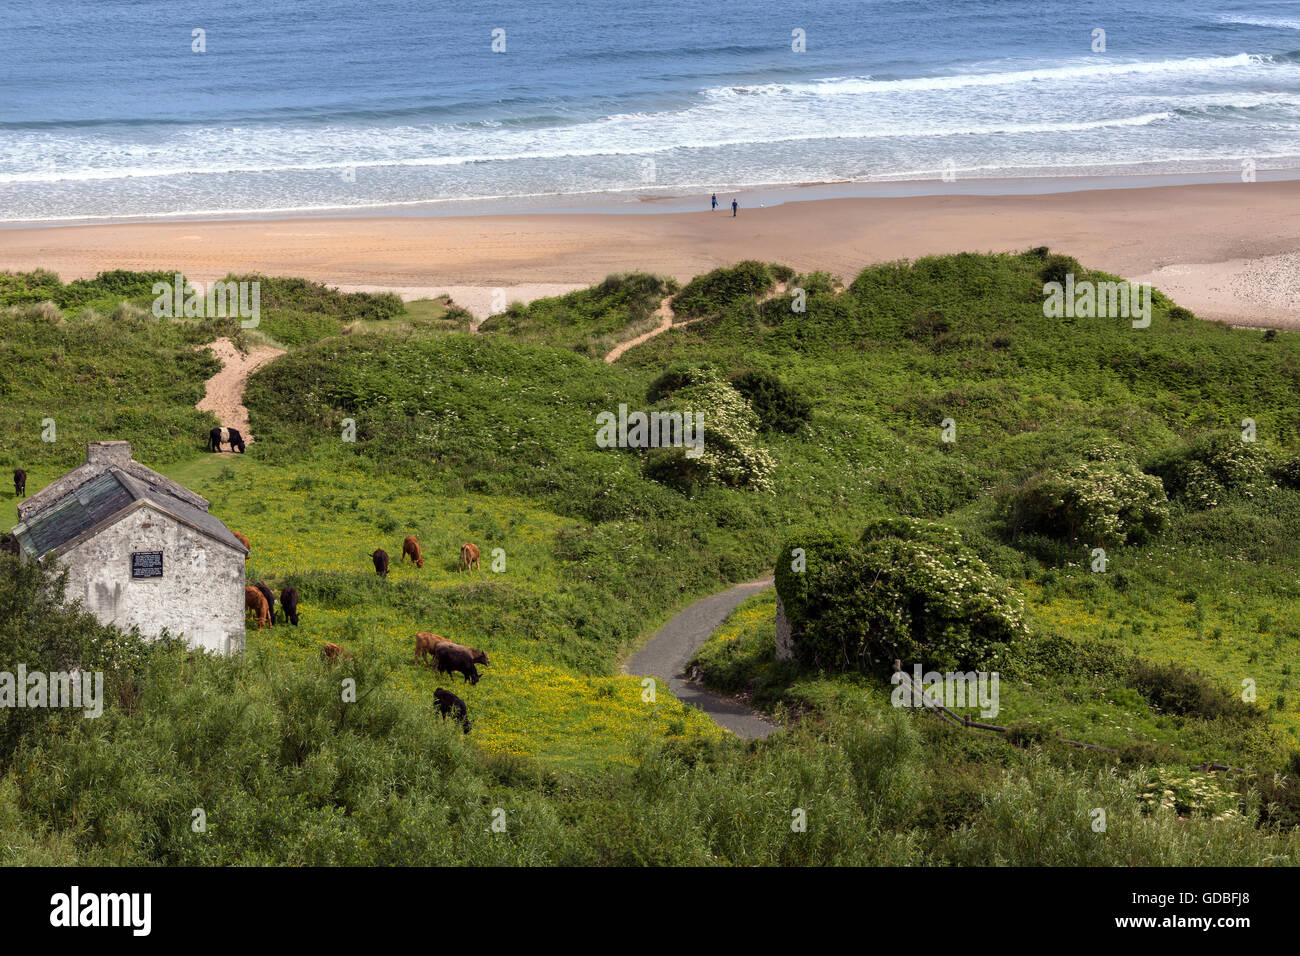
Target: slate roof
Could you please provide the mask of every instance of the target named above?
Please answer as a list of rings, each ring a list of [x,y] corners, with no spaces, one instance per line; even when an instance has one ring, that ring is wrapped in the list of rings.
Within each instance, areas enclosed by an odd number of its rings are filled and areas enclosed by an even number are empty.
[[[82,535],[106,524],[138,502],[145,502],[216,541],[241,551],[246,550],[221,521],[211,514],[167,493],[158,487],[141,481],[117,467],[111,467],[66,494],[13,530],[20,544],[29,556],[39,558],[62,547]]]

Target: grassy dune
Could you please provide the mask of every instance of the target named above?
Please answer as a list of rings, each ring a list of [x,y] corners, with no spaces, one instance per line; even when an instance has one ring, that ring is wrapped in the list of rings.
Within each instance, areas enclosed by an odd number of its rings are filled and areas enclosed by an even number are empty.
[[[143,309],[149,297],[122,277],[71,290],[42,276],[0,280],[0,344],[13,359],[0,372],[0,464],[27,468],[30,492],[78,462],[86,439],[127,438],[141,459],[212,499],[214,513],[254,541],[248,578],[301,591],[303,626],[251,633],[243,660],[191,662],[165,646],[103,653],[118,692],[105,720],[9,726],[0,755],[0,823],[10,832],[2,862],[930,863],[1149,864],[1297,862],[1300,815],[1300,700],[1291,670],[1300,657],[1300,490],[1273,480],[1228,491],[1211,508],[1172,503],[1167,526],[1147,543],[1109,546],[1106,574],[1088,568],[1089,541],[1016,534],[1008,524],[1006,498],[1032,476],[1105,439],[1145,466],[1203,433],[1255,421],[1260,446],[1280,462],[1300,451],[1300,339],[1202,323],[1158,294],[1149,330],[1118,319],[1045,319],[1041,306],[1045,251],[1018,255],[962,255],[868,268],[849,283],[752,262],[677,286],[651,276],[616,276],[589,290],[513,308],[472,335],[444,302],[407,308],[288,285],[269,298],[260,330],[290,351],[251,379],[246,398],[256,442],[242,458],[200,452],[211,419],[192,408],[213,363],[193,346],[238,329],[229,323],[157,320],[117,307],[115,295]],[[1017,742],[959,733],[893,708],[880,675],[820,671],[772,660],[773,594],[747,601],[696,658],[705,680],[783,715],[790,726],[765,743],[741,744],[660,691],[652,704],[618,666],[677,607],[769,569],[788,541],[835,531],[856,537],[870,517],[899,515],[944,521],[1026,605],[1027,637],[1002,685],[1000,722],[1017,726]],[[635,451],[595,447],[595,415],[622,404],[649,410],[669,371],[708,364],[723,383],[743,372],[771,373],[812,409],[786,432],[761,419],[743,439],[774,460],[770,491],[672,476]],[[456,680],[476,726],[468,739],[436,719],[429,700],[436,678],[410,661],[414,631],[427,629],[488,650],[494,662],[475,688]],[[1143,674],[1167,662],[1208,702],[1255,680],[1259,705],[1245,717],[1171,705]],[[701,322],[654,338],[605,366],[606,347],[635,333],[665,295]],[[366,701],[338,712],[337,676],[317,659],[324,640],[349,647]],[[377,580],[366,555],[379,546],[397,558],[404,534],[419,536],[427,563]],[[114,640],[89,624],[47,613],[93,656]],[[216,834],[200,846],[182,824],[193,805],[215,806]],[[461,540],[481,546],[484,570],[467,578],[454,568]],[[30,634],[0,630],[0,652],[40,656]],[[1116,755],[1072,750],[1052,741],[1056,732],[1116,749]],[[1204,759],[1250,768],[1252,775],[1194,773]],[[26,580],[12,585],[14,607],[38,601]],[[1088,824],[1100,805],[1111,822],[1104,840]],[[513,822],[504,835],[487,830],[496,807]],[[41,442],[39,417],[58,422],[58,441]],[[809,810],[809,831],[790,830],[792,808]],[[942,441],[940,422],[952,418],[957,441]],[[94,779],[93,793],[59,782]]]

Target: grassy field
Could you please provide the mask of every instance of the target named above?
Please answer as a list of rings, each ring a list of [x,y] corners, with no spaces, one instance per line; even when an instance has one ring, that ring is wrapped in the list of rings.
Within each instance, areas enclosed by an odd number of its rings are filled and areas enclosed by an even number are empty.
[[[162,646],[110,668],[124,687],[152,689],[102,722],[16,729],[0,755],[0,827],[11,831],[3,862],[928,863],[1296,863],[1300,811],[1300,698],[1291,673],[1300,654],[1300,490],[1273,478],[1228,489],[1210,506],[1174,499],[1160,533],[1141,543],[1107,544],[1107,572],[1090,570],[1091,541],[1016,532],[1006,503],[1032,478],[1104,440],[1144,468],[1205,433],[1255,423],[1259,446],[1280,463],[1300,451],[1300,338],[1203,323],[1157,294],[1149,330],[1111,319],[1045,319],[1041,306],[1045,250],[1017,255],[964,255],[871,267],[848,283],[755,262],[676,285],[649,275],[618,276],[583,292],[513,308],[466,335],[466,317],[439,301],[395,306],[290,284],[274,288],[258,330],[140,315],[149,297],[127,277],[71,288],[42,277],[5,277],[0,295],[0,464],[29,470],[29,493],[80,461],[86,439],[128,438],[140,459],[211,499],[213,512],[254,541],[248,577],[302,592],[302,627],[250,632],[245,659],[186,664]],[[1002,683],[999,722],[1015,727],[1014,741],[954,731],[892,707],[881,675],[812,668],[773,660],[774,594],[744,603],[695,660],[705,680],[777,713],[788,727],[760,745],[737,742],[660,690],[653,704],[618,666],[658,625],[691,600],[768,571],[787,542],[834,532],[852,536],[880,516],[934,519],[954,528],[1025,607],[1026,637]],[[595,416],[605,410],[671,407],[675,396],[723,396],[742,373],[768,373],[791,398],[753,411],[706,405],[706,432],[750,462],[771,461],[766,481],[629,449],[597,448]],[[197,346],[222,334],[290,350],[251,379],[246,398],[256,442],[243,457],[201,453],[210,418],[192,409],[215,365]],[[478,686],[452,685],[468,701],[475,731],[467,740],[431,716],[433,675],[410,660],[417,629],[487,649],[493,661]],[[322,641],[345,645],[371,694],[355,718],[322,723],[332,678],[318,657]],[[606,366],[607,347],[644,329],[664,295],[701,322],[654,338]],[[200,799],[222,807],[228,829],[199,848],[171,818]],[[367,555],[378,546],[398,557],[404,534],[420,538],[427,564],[376,578]],[[1255,682],[1258,705],[1248,711],[1214,709],[1246,680]],[[187,783],[175,752],[231,768]],[[482,572],[458,574],[455,549],[466,539],[483,549]],[[109,780],[93,797],[70,794],[56,782],[101,773]],[[522,823],[496,843],[482,835],[495,807]],[[206,732],[204,721],[243,728],[248,747]],[[809,808],[816,826],[796,837],[788,825],[792,807]],[[1114,749],[1116,754],[1077,751],[1053,741],[1057,733]],[[1194,773],[1205,760],[1249,768],[1250,774]],[[1196,706],[1170,703],[1168,682],[1199,693]],[[108,639],[85,623],[69,623],[89,649]],[[1104,841],[1088,825],[1098,805],[1113,822]],[[0,649],[13,656],[28,639],[13,631]],[[42,441],[42,418],[57,422],[57,440]],[[689,385],[701,365],[716,385]]]

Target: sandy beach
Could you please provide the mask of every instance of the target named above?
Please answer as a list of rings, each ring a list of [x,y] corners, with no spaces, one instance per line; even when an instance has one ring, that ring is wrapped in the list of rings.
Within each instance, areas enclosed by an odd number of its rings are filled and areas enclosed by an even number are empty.
[[[538,214],[435,218],[398,217],[188,221],[0,228],[0,269],[52,269],[66,280],[110,269],[176,269],[205,282],[235,271],[300,276],[347,288],[390,288],[412,299],[445,292],[483,316],[498,288],[510,299],[527,300],[590,284],[613,272],[643,270],[683,278],[749,258],[783,262],[801,270],[821,269],[849,279],[868,263],[964,251],[1016,251],[1041,244],[1133,281],[1149,281],[1203,318],[1254,326],[1300,327],[1300,181],[1104,189],[1040,195],[977,196],[972,195],[823,199],[756,208],[709,211],[703,196],[699,212],[654,214]]]

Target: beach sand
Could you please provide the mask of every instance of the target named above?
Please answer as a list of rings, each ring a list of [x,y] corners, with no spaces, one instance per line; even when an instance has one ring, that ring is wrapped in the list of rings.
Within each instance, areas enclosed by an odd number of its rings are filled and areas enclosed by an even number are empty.
[[[204,282],[235,271],[307,277],[346,289],[392,289],[411,299],[446,293],[481,317],[499,289],[507,302],[552,295],[598,281],[609,273],[637,270],[667,274],[682,279],[745,259],[784,262],[800,270],[822,269],[849,280],[868,263],[963,251],[1016,251],[1041,245],[1073,255],[1083,263],[1135,281],[1149,281],[1203,318],[1243,324],[1300,327],[1300,181],[1109,189],[1033,195],[819,199],[751,209],[709,211],[705,195],[699,212],[654,214],[530,214],[451,217],[219,220],[0,228],[0,269],[51,268],[67,280],[109,269],[175,269]]]

